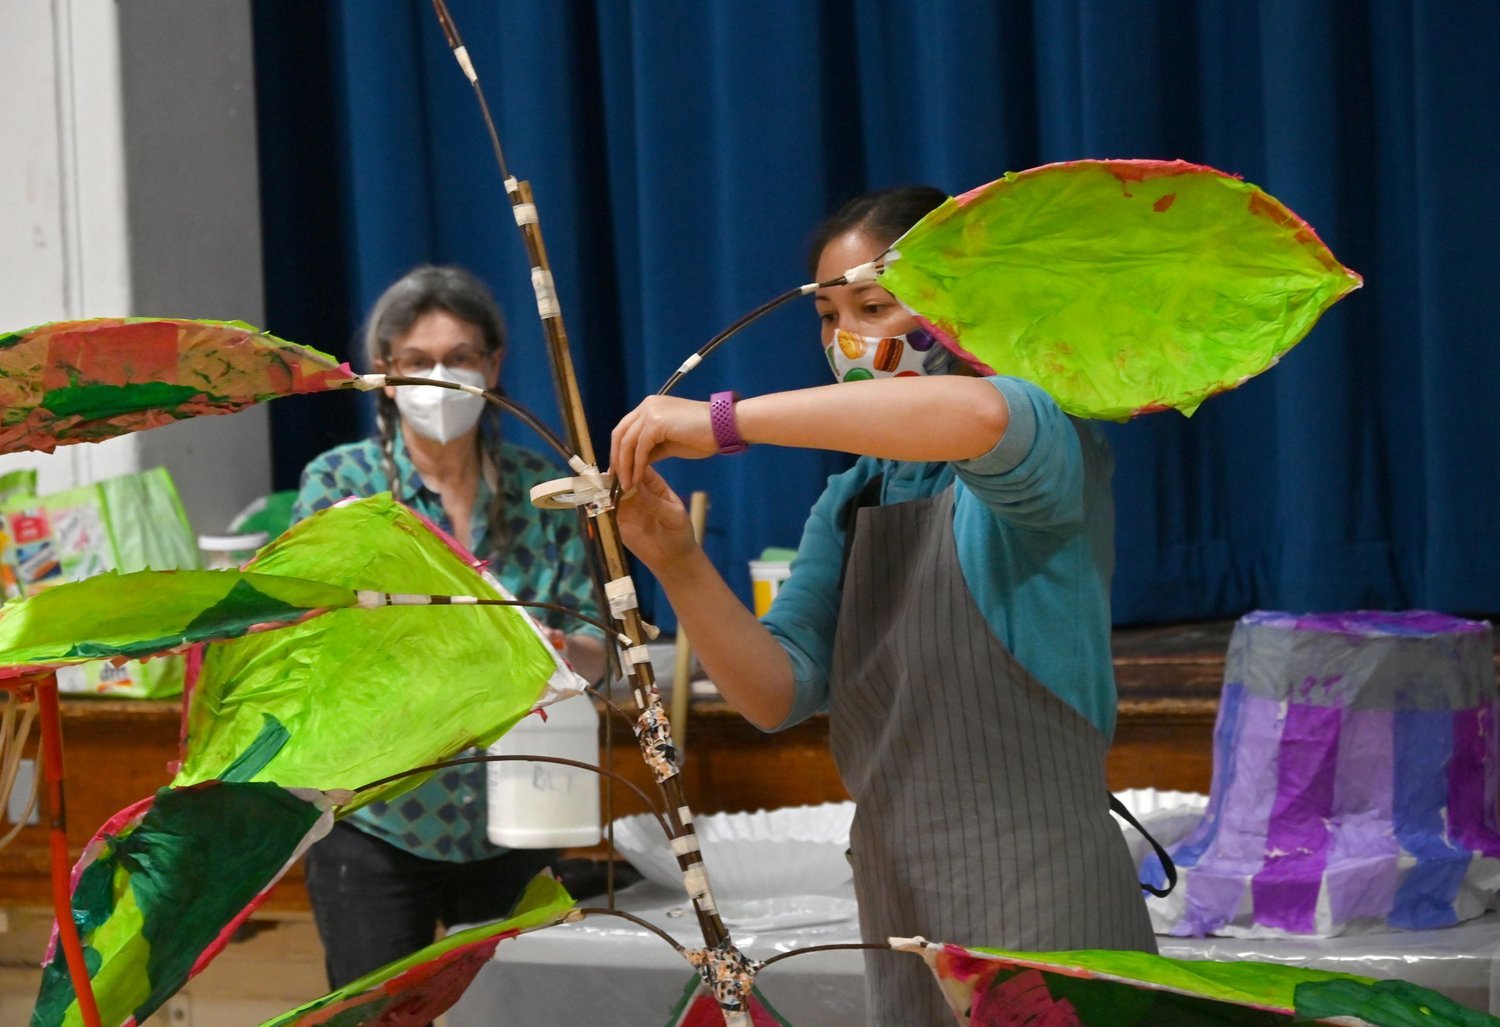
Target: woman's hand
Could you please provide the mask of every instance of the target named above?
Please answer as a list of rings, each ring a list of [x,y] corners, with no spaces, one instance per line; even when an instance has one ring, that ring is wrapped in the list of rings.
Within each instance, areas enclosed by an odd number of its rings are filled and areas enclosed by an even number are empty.
[[[663,396],[650,396],[623,418],[612,432],[610,466],[624,492],[643,480],[647,468],[656,461],[672,456],[696,459],[712,456],[720,451],[712,430],[708,403]]]
[[[791,660],[769,631],[761,625],[723,580],[696,541],[685,505],[655,470],[645,466],[633,492],[622,499],[617,507],[617,524],[625,544],[653,571],[677,614],[680,628],[691,637],[701,662],[726,699],[747,718],[767,731],[787,720],[796,687]]]
[[[624,496],[617,507],[617,523],[624,544],[658,576],[685,558],[694,555],[699,549],[686,508],[681,500],[654,469],[645,466],[633,492]]]

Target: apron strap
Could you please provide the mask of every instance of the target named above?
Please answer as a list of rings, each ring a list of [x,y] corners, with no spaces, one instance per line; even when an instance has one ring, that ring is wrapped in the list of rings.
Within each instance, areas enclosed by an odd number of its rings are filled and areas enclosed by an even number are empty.
[[[1160,843],[1148,832],[1118,798],[1111,794],[1109,802],[1111,811],[1121,817],[1143,836],[1152,847],[1160,862],[1166,878],[1166,888],[1159,888],[1144,882],[1139,883],[1143,889],[1158,897],[1165,897],[1175,888],[1177,881],[1177,870],[1173,861]]]
[[[838,525],[844,532],[844,539],[839,578],[839,593],[842,594],[854,541],[854,526],[860,509],[880,506],[884,482],[884,473],[877,473],[861,488],[860,492],[846,501],[838,516]]]

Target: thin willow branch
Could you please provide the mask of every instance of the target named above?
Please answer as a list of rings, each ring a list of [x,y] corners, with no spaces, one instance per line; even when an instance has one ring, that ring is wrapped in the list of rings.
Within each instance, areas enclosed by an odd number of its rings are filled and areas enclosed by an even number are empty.
[[[528,409],[498,390],[486,390],[481,394],[486,401],[515,416],[529,427],[553,449],[565,463],[571,461],[573,454],[567,446],[550,428]],[[466,387],[456,383],[433,379],[387,374],[384,379],[387,384],[393,386],[434,386],[458,391],[469,392]]]
[[[806,294],[817,286],[802,285],[787,291],[762,304],[737,320],[702,346],[682,366],[678,368],[660,388],[656,395],[667,395],[693,367],[731,337],[761,317],[791,300]]]
[[[508,180],[510,176],[499,137],[477,76],[472,73],[472,65],[467,62],[466,49],[444,0],[433,0],[434,8],[449,47],[457,54],[461,53],[465,55],[461,61],[476,93],[497,163],[504,178]]]
[[[670,831],[664,816],[639,786],[620,775],[599,766],[565,758],[534,755],[486,755],[461,757],[416,767],[363,784],[352,790],[356,795],[403,778],[426,772],[479,763],[500,762],[535,762],[556,764],[586,770],[615,780],[631,789],[639,798],[670,838]]]
[[[586,691],[603,702],[615,713],[634,731],[636,722],[630,715],[604,693],[591,686]]]
[[[458,597],[438,595],[430,595],[434,602],[424,604],[392,602],[383,603],[374,608],[418,608],[436,606],[467,607],[472,606],[505,606],[544,609],[562,613],[600,629],[608,637],[616,638],[620,637],[612,626],[583,614],[574,608],[549,602],[494,599],[468,596]],[[382,596],[404,595],[407,593],[390,593],[380,592]],[[444,602],[454,598],[462,598],[463,602]],[[411,593],[415,595],[427,595],[423,593]]]
[[[856,269],[851,269],[844,274],[825,281],[806,284],[791,289],[763,303],[738,319],[711,339],[701,347],[671,375],[658,391],[656,395],[667,395],[682,379],[685,375],[716,349],[730,338],[762,317],[793,299],[810,294],[819,289],[837,287],[848,283],[847,275],[854,273]]]
[[[620,910],[594,907],[575,908],[575,912],[583,916],[598,915],[614,916],[628,921],[646,930],[671,945],[681,957],[687,958],[687,949],[662,929],[641,918],[634,915]]]
[[[855,950],[893,951],[889,943],[882,942],[878,943],[836,943],[805,947],[778,954],[762,961],[762,970],[779,961],[790,957],[823,951]]]

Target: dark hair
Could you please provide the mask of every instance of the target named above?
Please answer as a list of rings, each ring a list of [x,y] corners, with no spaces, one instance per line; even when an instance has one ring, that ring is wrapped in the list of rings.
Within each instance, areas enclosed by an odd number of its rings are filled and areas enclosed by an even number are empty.
[[[851,200],[815,228],[808,247],[808,266],[810,275],[816,278],[816,268],[823,251],[831,241],[850,231],[858,230],[887,245],[894,242],[922,218],[948,199],[947,193],[934,187],[919,185],[880,190],[868,193]]]
[[[365,361],[373,371],[390,359],[390,349],[426,313],[443,310],[477,328],[484,340],[484,352],[488,354],[505,349],[505,319],[483,282],[461,267],[442,267],[426,264],[406,272],[380,295],[365,322]],[[393,433],[398,416],[396,402],[381,390],[375,393],[375,411],[384,436]]]
[[[388,361],[394,343],[409,332],[422,315],[441,310],[480,329],[486,354],[503,352],[507,338],[502,312],[483,281],[461,267],[424,265],[412,269],[385,290],[370,312],[363,331],[365,357],[372,370]],[[393,492],[397,486],[392,446],[400,413],[393,399],[376,390],[377,424],[386,471]],[[498,471],[500,438],[496,408],[487,405],[480,431],[481,459],[489,459]],[[487,512],[490,546],[500,549],[506,528],[503,491],[496,487]]]
[[[459,267],[426,265],[414,268],[385,290],[372,309],[364,330],[365,356],[372,368],[389,357],[393,343],[407,333],[421,316],[436,310],[442,310],[481,329],[486,354],[503,350],[506,336],[503,316],[487,287],[473,274]]]

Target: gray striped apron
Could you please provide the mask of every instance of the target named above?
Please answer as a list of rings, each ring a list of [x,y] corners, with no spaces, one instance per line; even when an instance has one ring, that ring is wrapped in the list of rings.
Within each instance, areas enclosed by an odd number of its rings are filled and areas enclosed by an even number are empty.
[[[859,509],[852,519],[830,685],[831,748],[844,782],[857,806],[850,840],[862,935],[868,941],[915,935],[949,943],[1038,951],[1105,948],[1157,951],[1124,836],[1109,815],[1104,763],[1107,740],[1094,725],[1033,678],[993,635],[963,581],[952,526],[954,488],[928,499]],[[873,952],[866,955],[869,1023],[905,1027],[953,1022],[928,967],[914,955]]]

